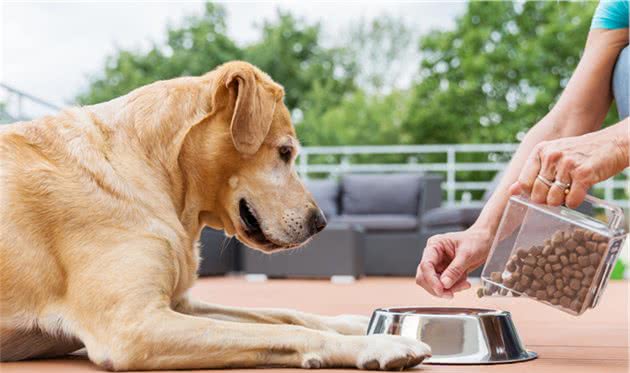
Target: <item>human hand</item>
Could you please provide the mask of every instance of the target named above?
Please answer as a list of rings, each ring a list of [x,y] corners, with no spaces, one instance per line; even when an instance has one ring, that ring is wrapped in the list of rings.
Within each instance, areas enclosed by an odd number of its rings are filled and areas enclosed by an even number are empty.
[[[582,203],[589,189],[594,185],[619,173],[628,166],[628,141],[627,136],[612,135],[609,131],[604,130],[584,135],[542,142],[535,147],[522,170],[517,182],[510,187],[510,194],[526,193],[533,202],[557,206],[564,203],[571,208],[576,208]]]
[[[428,240],[422,259],[418,267],[416,277],[416,283],[433,295],[440,297],[452,298],[454,293],[470,288],[471,284],[467,279],[467,274],[483,263],[488,255],[493,234],[485,229],[472,227],[465,231],[435,235]]]

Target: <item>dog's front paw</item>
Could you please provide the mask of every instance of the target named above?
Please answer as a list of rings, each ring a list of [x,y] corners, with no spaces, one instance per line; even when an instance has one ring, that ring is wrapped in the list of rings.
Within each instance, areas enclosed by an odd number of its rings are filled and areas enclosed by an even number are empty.
[[[366,316],[360,315],[339,315],[330,317],[329,322],[329,327],[334,331],[341,334],[348,335],[365,335],[367,331],[368,325],[370,318]]]
[[[357,360],[357,367],[361,369],[370,370],[401,370],[413,367],[419,364],[426,358],[431,357],[431,350],[429,346],[424,343],[411,338],[388,335],[371,335],[366,337],[366,344],[364,349],[360,351]]]

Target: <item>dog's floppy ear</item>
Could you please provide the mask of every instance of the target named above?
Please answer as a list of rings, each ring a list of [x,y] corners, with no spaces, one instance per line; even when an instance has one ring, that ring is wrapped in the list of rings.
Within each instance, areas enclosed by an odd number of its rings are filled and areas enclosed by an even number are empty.
[[[240,65],[230,69],[225,80],[225,86],[230,92],[231,97],[236,96],[230,127],[232,140],[237,150],[242,153],[250,155],[257,152],[268,133],[278,99],[278,89],[265,82],[257,80],[256,74],[253,67]]]

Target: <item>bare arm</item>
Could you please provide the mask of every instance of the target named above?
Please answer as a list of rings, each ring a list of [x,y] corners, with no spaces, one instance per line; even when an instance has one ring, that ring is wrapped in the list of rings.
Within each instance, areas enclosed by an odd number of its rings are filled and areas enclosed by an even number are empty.
[[[598,173],[600,178],[628,166],[623,160],[611,161],[609,154],[602,158],[601,153],[614,153],[627,160],[627,144],[615,144],[608,136],[617,137],[627,140],[628,124],[623,122],[599,132],[612,100],[611,79],[615,63],[622,48],[628,44],[628,28],[615,30],[594,30],[589,33],[584,53],[569,83],[554,108],[530,130],[514,155],[500,183],[473,226],[465,231],[433,236],[428,241],[416,274],[416,282],[432,294],[442,297],[452,297],[454,293],[470,287],[466,274],[484,262],[497,229],[503,211],[516,182],[522,175],[523,168],[537,173],[540,167],[523,167],[528,163],[543,161],[538,159],[532,160],[532,154],[539,155],[544,152],[544,160],[548,161],[550,157],[563,158],[559,166],[574,177],[569,180],[577,182],[576,188],[572,187],[566,203],[579,200],[579,195],[589,188],[589,179]],[[585,145],[593,150],[585,162]],[[540,193],[533,187],[532,199]],[[581,135],[597,131],[586,136]],[[557,195],[558,189],[551,196]],[[618,147],[625,148],[618,151]]]
[[[600,128],[612,101],[611,82],[613,69],[617,58],[620,52],[628,43],[628,29],[607,30],[595,29],[589,33],[584,53],[571,79],[556,105],[548,114],[529,131],[515,153],[498,187],[482,211],[473,227],[485,230],[493,236],[497,228],[502,212],[510,195],[509,188],[517,179],[521,170],[535,146],[542,142],[564,137],[576,136],[595,131]]]

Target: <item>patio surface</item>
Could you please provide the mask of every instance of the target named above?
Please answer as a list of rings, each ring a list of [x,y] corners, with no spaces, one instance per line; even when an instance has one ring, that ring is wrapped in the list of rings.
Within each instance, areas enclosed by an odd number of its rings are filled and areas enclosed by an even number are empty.
[[[194,294],[205,300],[230,305],[287,307],[323,314],[356,313],[369,315],[374,308],[394,305],[409,306],[454,306],[498,308],[511,312],[522,339],[529,349],[539,353],[539,359],[523,363],[489,366],[440,366],[422,365],[414,370],[421,372],[525,372],[529,373],[544,372],[597,373],[628,372],[629,362],[629,314],[628,299],[630,287],[628,281],[611,282],[599,306],[577,318],[526,299],[476,298],[473,289],[460,294],[454,300],[442,300],[433,298],[416,286],[411,278],[367,278],[351,284],[332,284],[328,281],[310,280],[273,280],[262,283],[250,283],[239,277],[221,278],[208,278],[200,280],[193,290]],[[83,356],[70,358],[0,364],[0,372],[5,373],[30,372],[92,372],[100,371]],[[291,373],[301,372],[296,369],[268,369],[276,372]],[[242,373],[246,370],[230,370],[230,373]],[[261,372],[261,370],[249,370],[248,372]]]

